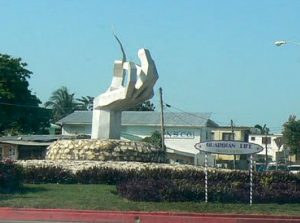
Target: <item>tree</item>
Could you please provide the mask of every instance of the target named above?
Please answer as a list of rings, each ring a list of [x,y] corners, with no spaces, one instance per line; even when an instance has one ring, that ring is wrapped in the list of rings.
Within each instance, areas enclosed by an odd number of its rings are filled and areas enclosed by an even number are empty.
[[[78,101],[78,109],[81,110],[93,110],[93,103],[94,97],[88,96],[83,96],[80,98],[75,99]]]
[[[159,131],[154,131],[150,137],[146,137],[141,141],[146,142],[152,144],[157,147],[160,148],[162,147],[162,140],[161,135]]]
[[[253,127],[257,129],[260,131],[260,134],[264,135],[269,133],[269,128],[266,127],[266,123],[264,126],[262,126],[258,124]]]
[[[300,120],[296,120],[296,116],[292,115],[293,116],[290,116],[288,120],[283,126],[284,127],[283,134],[283,138],[285,145],[289,148],[290,148],[292,154],[295,154],[297,157],[298,158],[300,154]]]
[[[142,103],[128,109],[126,110],[129,111],[154,111],[155,109],[155,107],[153,103],[152,104],[149,100],[147,101],[146,101]]]
[[[150,137],[146,137],[141,141],[149,143],[151,144],[158,148],[162,149],[162,140],[161,133],[158,131],[154,131]],[[159,157],[161,162],[166,162],[166,147],[164,144],[164,148],[165,149],[161,150],[161,152],[157,154]]]
[[[77,109],[78,105],[78,104],[75,99],[74,95],[76,94],[72,93],[69,93],[69,90],[64,86],[53,92],[50,98],[45,104],[45,106],[50,108],[52,109],[53,119],[54,122],[57,121],[67,115],[70,114]]]
[[[31,76],[32,72],[26,69],[27,64],[20,58],[14,58],[5,54],[0,54],[0,134],[17,134],[22,133],[26,134],[31,133],[44,133],[49,125],[50,114],[47,109],[39,107],[41,101],[28,89],[29,85],[28,80]]]

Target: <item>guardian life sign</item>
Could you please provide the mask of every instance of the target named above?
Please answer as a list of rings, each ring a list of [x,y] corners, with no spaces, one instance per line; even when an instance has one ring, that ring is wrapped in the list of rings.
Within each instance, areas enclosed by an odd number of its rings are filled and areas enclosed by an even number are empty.
[[[232,155],[236,155],[253,154],[261,152],[264,148],[259,145],[252,143],[243,142],[239,141],[206,141],[208,142],[196,143],[194,147],[198,150],[203,151],[208,153],[221,154]]]

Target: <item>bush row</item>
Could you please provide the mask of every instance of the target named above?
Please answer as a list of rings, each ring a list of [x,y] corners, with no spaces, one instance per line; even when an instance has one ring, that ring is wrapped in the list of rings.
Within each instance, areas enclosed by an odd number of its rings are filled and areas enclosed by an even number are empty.
[[[3,160],[5,161],[0,161],[0,193],[10,193],[16,191],[22,187],[23,175],[23,169],[21,166],[15,165],[12,161],[8,160]]]
[[[176,180],[162,179],[158,180],[148,179],[130,179],[130,180],[121,182],[117,186],[117,190],[120,195],[130,200],[139,201],[205,201],[205,188],[203,184],[201,184],[184,180]],[[273,188],[259,187],[253,188],[253,202],[266,203],[270,202],[285,203],[300,203],[300,191],[284,183],[280,183],[280,186]],[[229,187],[225,184],[213,184],[208,186],[208,200],[216,202],[234,202],[249,203],[249,194],[250,192],[249,183],[242,186],[231,186]],[[281,186],[284,184],[284,187]]]
[[[204,172],[195,170],[180,170],[156,168],[157,169],[143,169],[139,170],[133,169],[117,169],[105,167],[95,167],[79,171],[75,174],[70,171],[57,166],[33,167],[27,167],[23,169],[9,161],[1,162],[0,169],[0,191],[12,191],[20,187],[21,182],[38,184],[43,183],[54,183],[69,184],[73,183],[90,184],[106,184],[117,185],[117,189],[120,195],[132,200],[143,201],[199,201],[204,200]],[[300,175],[296,176],[291,174],[278,172],[268,172],[266,173],[254,173],[253,197],[256,202],[300,202]],[[210,171],[208,175],[209,201],[244,202],[249,202],[249,173],[236,171],[229,172],[215,171]]]
[[[72,173],[70,170],[66,170],[61,167],[53,166],[35,167],[33,166],[24,168],[24,182],[29,183],[66,183],[99,184],[108,184],[115,185],[119,183],[128,179],[138,178],[141,179],[152,179],[156,180],[163,179],[187,179],[191,181],[203,181],[204,177],[204,173],[200,171],[177,171],[169,169],[145,169],[141,170],[129,169],[117,169],[106,167],[94,167],[86,169],[76,172],[76,174]]]
[[[45,166],[43,167],[28,167],[24,168],[24,181],[27,183],[71,183],[94,184],[110,184],[115,185],[126,180],[131,179],[143,180],[147,179],[160,180],[184,180],[196,184],[204,184],[204,172],[197,170],[185,170],[165,169],[161,168],[151,169],[147,168],[139,170],[135,169],[117,169],[106,167],[93,167],[79,171],[75,174],[70,171],[58,166]],[[295,175],[284,172],[267,172],[265,173],[254,173],[253,182],[256,187],[263,188],[274,188],[279,187],[284,188],[284,185],[292,186],[296,189],[300,190],[300,175]],[[212,185],[224,185],[227,187],[235,187],[239,188],[248,187],[249,181],[249,173],[245,171],[232,171],[228,172],[218,171],[210,171],[208,174],[208,182]]]

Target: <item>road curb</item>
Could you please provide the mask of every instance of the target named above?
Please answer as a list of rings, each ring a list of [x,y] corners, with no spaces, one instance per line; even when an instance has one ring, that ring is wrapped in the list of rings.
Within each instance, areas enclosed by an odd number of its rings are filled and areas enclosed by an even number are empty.
[[[144,212],[130,211],[126,212],[116,211],[103,211],[59,209],[44,209],[22,208],[0,208],[0,217],[1,221],[9,220],[20,221],[20,220],[27,221],[53,221],[60,222],[58,221],[71,222],[87,222],[130,223],[200,223],[198,222],[205,223],[258,223],[293,223],[300,222],[300,217],[278,216],[256,215],[211,214],[188,213],[166,212]]]

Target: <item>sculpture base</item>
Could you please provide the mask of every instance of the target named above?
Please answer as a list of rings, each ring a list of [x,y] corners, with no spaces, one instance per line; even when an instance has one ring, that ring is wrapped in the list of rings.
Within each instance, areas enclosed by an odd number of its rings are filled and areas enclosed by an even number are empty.
[[[155,147],[149,143],[119,140],[95,140],[83,139],[81,140],[61,140],[57,141],[50,145],[47,149],[46,159],[51,160],[83,160],[106,161],[128,161],[151,162],[163,162],[164,157],[164,152],[160,149]]]

